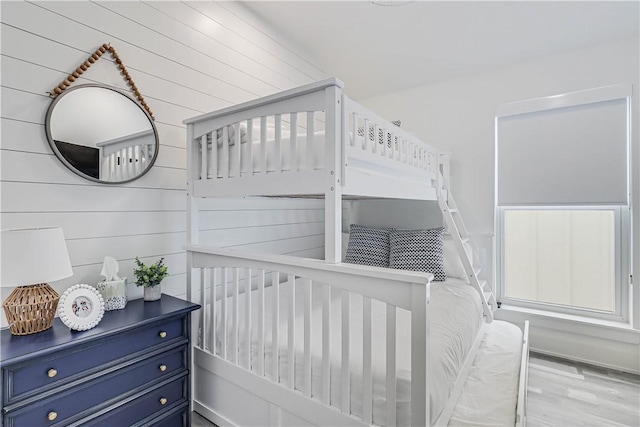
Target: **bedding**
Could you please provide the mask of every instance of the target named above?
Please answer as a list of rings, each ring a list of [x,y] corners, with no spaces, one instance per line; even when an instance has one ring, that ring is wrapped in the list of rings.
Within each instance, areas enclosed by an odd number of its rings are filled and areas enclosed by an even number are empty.
[[[516,419],[516,411],[519,382],[518,384],[522,346],[522,333],[517,326],[503,321],[494,321],[486,327],[485,337],[481,343],[470,372],[463,387],[463,391],[459,399],[449,422],[449,426],[478,426],[478,420],[482,420],[482,424],[488,426],[514,426]]]
[[[445,404],[457,375],[482,325],[482,309],[478,294],[471,286],[459,280],[454,279],[431,284],[431,359],[429,369],[434,392],[431,396],[433,422],[439,415]],[[386,309],[384,304],[374,300],[372,304],[372,321],[373,419],[374,424],[386,424],[385,415]],[[397,339],[397,425],[410,425],[410,396],[411,392],[410,375],[410,312],[398,308],[396,333]],[[352,294],[350,315],[351,329],[351,384],[352,392],[351,403],[352,413],[362,415],[361,393],[357,391],[362,389],[362,296]],[[333,291],[331,303],[331,401],[333,406],[341,407],[341,292]],[[321,392],[322,354],[322,289],[314,285],[312,297],[312,395],[319,398]],[[304,318],[304,291],[302,285],[296,285],[295,328],[295,389],[303,390]],[[280,285],[279,337],[280,343],[279,365],[281,382],[288,385],[287,368],[290,362],[286,351],[288,336],[287,324],[291,287],[288,282]],[[272,322],[270,304],[265,303],[265,375],[273,379],[271,346]],[[252,370],[256,372],[257,348],[257,291],[252,291],[251,295],[252,305]],[[244,320],[245,294],[240,294],[239,332],[240,342],[239,361],[245,360],[244,339]],[[229,297],[227,323],[228,348],[234,348],[232,329],[231,297]],[[217,348],[220,349],[220,301],[217,301],[216,318]],[[272,301],[271,287],[265,289],[265,301]]]

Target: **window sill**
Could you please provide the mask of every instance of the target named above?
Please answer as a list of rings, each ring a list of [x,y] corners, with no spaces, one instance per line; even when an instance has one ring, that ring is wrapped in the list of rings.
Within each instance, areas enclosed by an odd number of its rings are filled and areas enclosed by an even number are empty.
[[[634,329],[629,323],[598,319],[591,318],[536,309],[526,308],[510,305],[502,304],[501,308],[496,311],[494,317],[498,320],[503,320],[518,324],[523,324],[525,320],[529,320],[532,327],[540,327],[554,330],[558,330],[617,341],[632,344],[640,344],[640,330]]]

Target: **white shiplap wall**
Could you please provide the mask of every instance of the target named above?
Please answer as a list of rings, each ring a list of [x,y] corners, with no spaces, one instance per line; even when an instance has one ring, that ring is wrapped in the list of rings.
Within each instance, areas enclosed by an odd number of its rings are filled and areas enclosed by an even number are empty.
[[[58,226],[63,227],[75,276],[53,284],[59,292],[76,283],[97,283],[105,254],[119,259],[122,274],[132,278],[133,260],[136,256],[150,262],[164,255],[170,274],[162,286],[165,292],[180,296],[185,294],[186,180],[185,118],[263,96],[325,77],[322,71],[279,34],[242,5],[234,2],[87,2],[1,2],[1,16],[1,228]],[[46,110],[52,100],[46,95],[103,43],[113,44],[153,112],[160,137],[160,152],[154,168],[142,178],[124,185],[99,185],[78,177],[61,165],[48,146],[43,127]],[[323,201],[311,200],[209,200],[202,218],[203,241],[218,245],[310,256],[323,256]],[[106,54],[74,84],[98,82],[127,89],[110,56]],[[129,285],[129,296],[139,297],[142,290]],[[10,290],[3,290],[3,299]]]

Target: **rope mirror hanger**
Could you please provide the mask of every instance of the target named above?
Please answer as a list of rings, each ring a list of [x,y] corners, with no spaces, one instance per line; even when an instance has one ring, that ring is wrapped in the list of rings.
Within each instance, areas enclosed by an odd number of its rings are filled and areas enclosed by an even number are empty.
[[[65,90],[86,71],[90,68],[92,64],[99,60],[104,53],[109,52],[113,58],[124,79],[134,94],[136,98],[154,121],[155,120],[154,116],[126,68],[122,60],[117,53],[114,47],[106,43],[101,46],[92,54],[72,73],[56,87],[53,91],[48,93],[51,98],[55,98]]]

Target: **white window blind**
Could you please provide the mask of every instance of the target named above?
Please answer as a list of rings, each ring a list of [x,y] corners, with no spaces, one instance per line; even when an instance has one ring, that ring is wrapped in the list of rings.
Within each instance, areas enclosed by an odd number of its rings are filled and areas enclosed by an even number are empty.
[[[631,95],[631,86],[618,85],[504,105],[498,108],[496,122],[496,193],[498,206],[529,205],[551,205],[594,204],[627,205],[629,192],[628,185],[629,122],[628,99]]]

